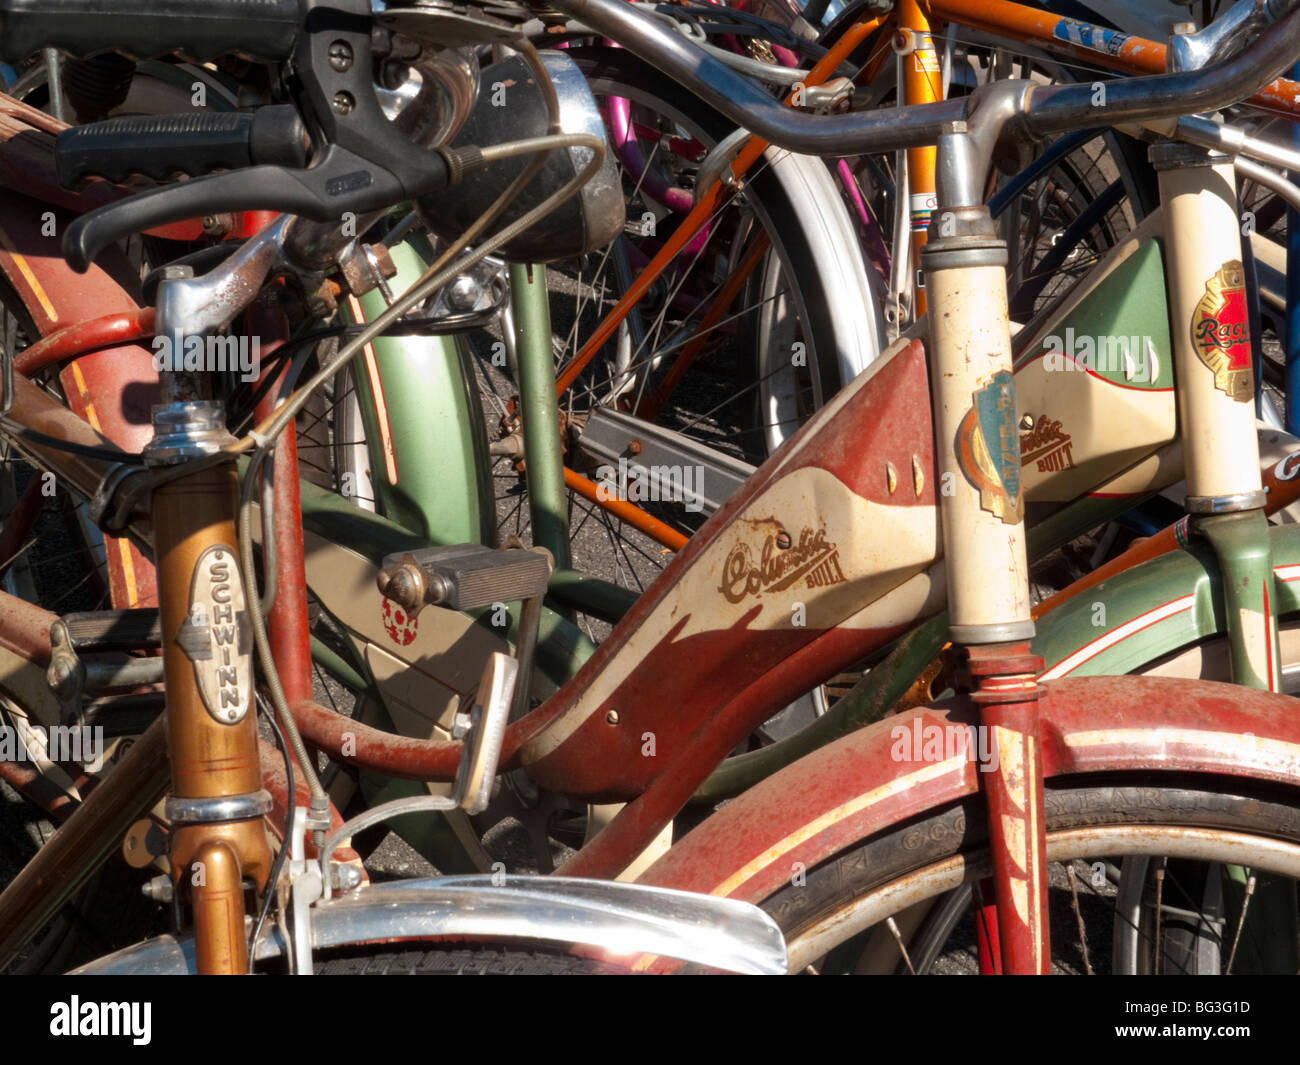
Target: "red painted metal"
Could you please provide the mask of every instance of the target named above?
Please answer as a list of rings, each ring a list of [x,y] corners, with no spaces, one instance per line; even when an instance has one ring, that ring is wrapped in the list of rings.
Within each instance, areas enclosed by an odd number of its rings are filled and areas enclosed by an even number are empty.
[[[783,659],[769,658],[775,665],[760,681],[750,685],[703,722],[677,746],[665,748],[672,757],[642,794],[626,805],[600,833],[590,841],[559,871],[564,875],[613,879],[652,842],[667,823],[680,811],[709,773],[773,711],[773,692],[776,709],[862,657],[863,630],[832,629]],[[871,642],[882,645],[902,629],[871,633]],[[759,656],[763,651],[755,638],[766,634],[745,631],[749,646]]]
[[[283,841],[287,818],[288,790],[284,758],[278,749],[265,741],[259,739],[259,756],[263,786],[272,797],[273,807],[266,819],[269,830],[277,841]],[[294,776],[294,802],[296,807],[308,807],[310,799],[309,790],[296,760],[290,751],[290,761]],[[349,845],[336,849],[337,860],[347,862],[361,859]],[[331,801],[329,808],[331,831],[341,826],[343,821],[339,812]],[[311,859],[317,853],[309,833],[305,841],[306,856]]]
[[[234,214],[234,227],[228,239],[244,239],[254,236],[268,225],[272,224],[279,216],[278,212],[268,211],[249,211]]]
[[[276,562],[276,594],[268,620],[269,636],[274,660],[286,698],[291,704],[313,698],[312,669],[299,488],[299,474],[296,435],[290,428],[281,435],[272,458],[274,491],[274,527]],[[288,322],[281,309],[269,307],[257,307],[249,312],[250,331],[261,336],[262,356],[270,356],[289,336]],[[259,420],[269,416],[278,403],[279,385],[290,369],[286,365],[255,410]]]
[[[59,212],[52,234],[45,226],[46,204],[11,193],[0,207],[0,271],[20,296],[42,338],[86,319],[138,313],[139,307],[131,294],[138,289],[138,276],[120,255],[106,252],[84,275],[74,274],[61,258],[57,235],[68,218]],[[150,348],[138,345],[118,345],[83,356],[64,368],[59,377],[71,410],[114,443],[130,451],[139,451],[151,437],[150,408],[157,400],[157,377]],[[120,607],[152,606],[157,602],[153,568],[136,547],[123,539],[107,538],[106,567],[114,605]],[[0,138],[8,131],[12,139],[0,142],[0,160],[18,140],[0,119]]]
[[[981,975],[998,975],[1002,973],[1001,953],[998,935],[997,910],[995,899],[996,889],[992,878],[985,878],[975,885],[978,890],[974,919],[979,970]]]
[[[1046,844],[1041,747],[1037,709],[1041,689],[1035,680],[1043,665],[1041,658],[1030,655],[1028,643],[963,648],[958,687],[975,689],[968,696],[979,709],[980,726],[985,732],[987,749],[997,749],[996,767],[985,766],[981,774],[993,867],[998,934],[1002,971],[1011,975],[1041,975],[1050,972]]]
[[[975,795],[981,786],[975,764],[962,758],[950,765],[892,757],[895,728],[978,724],[978,712],[972,705],[947,702],[893,716],[832,743],[771,777],[731,802],[673,847],[641,878],[643,882],[758,902],[788,883],[793,862],[809,869],[865,838],[918,813]],[[1269,780],[1300,789],[1300,721],[1290,697],[1216,682],[1124,675],[1047,682],[1038,706],[1044,779],[1090,773],[1143,771],[1207,773]]]
[[[16,372],[29,377],[49,365],[60,363],[100,348],[118,346],[139,341],[149,342],[154,335],[155,309],[137,307],[132,310],[105,315],[101,317],[75,322],[36,341],[17,355],[14,362]]]
[[[702,627],[692,611],[706,607],[709,594],[720,596],[716,573],[701,574],[734,523],[760,516],[746,508],[781,479],[804,470],[825,471],[863,500],[888,508],[934,507],[933,450],[926,357],[921,343],[912,340],[887,357],[847,396],[817,413],[779,453],[767,462],[692,538],[570,682],[534,713],[548,725],[583,699],[595,679],[620,655],[620,680],[600,706],[555,749],[527,766],[542,785],[567,793],[615,800],[633,798],[681,758],[693,767],[691,777],[715,752],[701,741],[700,729],[729,706],[744,707],[750,729],[829,674],[814,678],[802,688],[777,684],[774,666],[827,635],[824,625],[755,627],[761,610],[788,610],[787,604],[754,607],[732,627],[682,633]],[[625,646],[669,594],[698,586],[673,617],[673,624],[646,653],[624,654]],[[851,661],[868,653],[892,635],[880,630],[846,629],[833,642]],[[924,486],[891,493],[885,467],[911,472],[914,464],[925,473]],[[642,757],[645,733],[654,733],[657,756]],[[802,676],[802,669],[791,664],[788,676]]]
[[[291,705],[291,711],[304,739],[336,761],[403,779],[426,781],[450,781],[454,779],[463,747],[459,742],[415,739],[383,731],[344,716],[311,700],[305,700]],[[509,727],[504,741],[501,762],[503,768],[511,768],[519,747],[526,737],[536,731],[531,715]]]
[[[0,591],[0,645],[25,659],[43,665],[48,664],[51,654],[49,633],[50,627],[57,619],[57,615],[38,606],[6,592]]]
[[[33,767],[13,762],[0,761],[0,778],[56,820],[61,822],[67,819],[78,805],[75,801],[51,782]]]

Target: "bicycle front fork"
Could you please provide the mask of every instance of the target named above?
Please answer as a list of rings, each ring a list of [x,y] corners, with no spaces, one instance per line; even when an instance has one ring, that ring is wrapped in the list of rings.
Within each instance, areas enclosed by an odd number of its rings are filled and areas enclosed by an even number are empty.
[[[957,122],[939,138],[936,209],[922,260],[928,290],[936,456],[952,642],[960,649],[962,673],[986,741],[977,748],[997,752],[980,773],[987,805],[1002,971],[1018,973],[1046,973],[1049,962],[1041,752],[1036,709],[1040,661],[1031,655],[1028,642],[1033,635],[1023,514],[1019,436],[1006,291],[1006,245],[998,236],[979,192],[983,182],[975,145],[964,123]]]
[[[156,489],[152,500],[153,538],[157,566],[165,676],[167,731],[173,780],[165,812],[172,827],[169,859],[177,908],[188,905],[193,919],[199,973],[236,974],[248,972],[244,903],[246,879],[260,892],[266,887],[272,854],[262,818],[271,808],[271,796],[262,788],[255,713],[251,630],[245,596],[257,593],[254,585],[245,590],[239,569],[235,524],[237,501],[235,465],[228,462],[179,476]],[[229,440],[222,403],[196,398],[195,378],[177,371],[163,374],[163,403],[154,409],[155,436],[145,452],[146,463],[157,469],[212,454]]]
[[[997,763],[980,776],[986,800],[1002,972],[1045,973],[1049,965],[1045,815],[1037,708],[1041,663],[1028,648],[1033,634],[1024,536],[1019,433],[1033,428],[1033,413],[1017,409],[1005,289],[1006,250],[980,200],[988,160],[979,149],[992,142],[985,129],[979,139],[956,121],[939,139],[937,206],[922,263],[927,276],[936,446],[952,640],[959,650],[960,677],[987,735],[980,749],[996,751]],[[1235,681],[1276,691],[1280,684],[1274,584],[1259,471],[1251,348],[1231,161],[1182,144],[1158,144],[1152,150],[1165,207],[1170,309],[1191,531],[1210,542],[1220,561]],[[995,941],[992,934],[980,937],[983,948]]]

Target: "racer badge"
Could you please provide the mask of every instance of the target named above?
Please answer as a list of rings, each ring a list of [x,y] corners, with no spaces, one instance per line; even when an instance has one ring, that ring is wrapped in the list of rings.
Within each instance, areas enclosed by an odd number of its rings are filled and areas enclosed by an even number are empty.
[[[1246,400],[1254,396],[1251,346],[1243,267],[1241,261],[1233,260],[1224,264],[1206,284],[1206,290],[1194,310],[1191,327],[1191,339],[1198,358],[1213,372],[1216,386],[1234,400]]]
[[[960,422],[956,440],[957,460],[966,478],[980,492],[980,506],[1007,524],[1014,524],[1022,520],[1021,466],[1018,429],[1016,421],[1014,379],[1010,372],[1000,372],[973,394],[973,405]]]

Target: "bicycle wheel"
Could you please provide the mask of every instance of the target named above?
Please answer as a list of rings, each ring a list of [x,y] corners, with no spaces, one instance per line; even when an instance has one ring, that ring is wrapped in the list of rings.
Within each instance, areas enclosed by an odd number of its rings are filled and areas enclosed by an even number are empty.
[[[1144,774],[1083,781],[1047,781],[1046,796],[1052,972],[1086,975],[1109,970],[1190,971],[1189,937],[1214,943],[1221,972],[1239,971],[1249,956],[1256,962],[1267,953],[1267,936],[1251,893],[1242,891],[1234,904],[1206,888],[1225,869],[1244,867],[1255,884],[1267,873],[1290,885],[1300,877],[1300,798],[1291,790],[1248,780],[1169,774]],[[806,872],[806,883],[783,888],[763,903],[787,935],[792,971],[975,972],[975,922],[982,919],[980,881],[990,874],[983,803],[973,798],[889,829]],[[1132,864],[1127,884],[1116,872],[1125,859],[1146,859],[1141,877]],[[1162,867],[1160,897],[1145,872]]]
[[[330,951],[313,970],[318,975],[603,975],[630,975],[629,969],[612,964],[561,952],[499,946],[465,947],[461,945],[440,947],[435,942],[378,950],[372,945]]]
[[[998,154],[986,188],[987,201],[1008,247],[1008,300],[1011,320],[1024,323],[1065,292],[1112,247],[1123,240],[1156,202],[1154,176],[1140,143],[1112,131],[1068,135],[1046,145],[1019,144],[1017,150]],[[950,39],[936,33],[935,40],[946,65],[946,74],[934,74],[936,94],[942,80],[949,98],[963,96],[996,79],[1025,79],[1040,84],[1064,83],[1102,73],[1020,46],[1006,47],[986,35],[956,27]],[[846,167],[856,184],[849,196],[861,196],[888,249],[899,247],[895,225],[898,176],[893,156],[846,160]],[[890,57],[870,84],[871,99],[881,107],[897,106],[897,63]],[[879,34],[866,42],[853,58],[865,65],[888,52],[890,41]],[[855,18],[847,13],[839,17],[827,36],[834,37]]]
[[[16,548],[3,561],[0,585],[6,593],[59,614],[110,608],[116,605],[111,594],[105,536],[89,521],[85,502],[56,480],[50,479],[9,441],[0,443],[0,531]],[[57,973],[116,944],[123,929],[140,936],[158,930],[149,907],[141,903],[138,871],[114,862],[92,877],[6,968],[9,973]],[[0,786],[0,888],[7,883],[56,831],[56,822],[33,802],[5,784]],[[0,726],[29,735],[28,726],[57,723],[54,708],[26,703],[24,694],[31,691],[21,674],[40,674],[44,670],[6,650],[0,653]],[[0,342],[7,357],[13,357],[39,335],[21,299],[8,284],[0,280]],[[58,784],[70,785],[72,763],[57,766],[39,756],[34,766]],[[56,369],[42,376],[44,388],[62,398]],[[119,697],[116,708],[129,716],[136,712]],[[156,702],[150,709],[146,699],[139,709],[146,715],[161,708]],[[110,729],[106,744],[118,733]]]
[[[632,310],[619,333],[604,345],[559,401],[566,431],[566,465],[592,478],[607,461],[593,451],[593,423],[604,412],[636,415],[699,445],[706,489],[763,460],[799,423],[783,413],[791,396],[816,407],[830,397],[843,377],[867,365],[879,351],[879,314],[840,203],[828,201],[829,177],[821,162],[770,151]],[[628,231],[607,248],[549,267],[550,297],[557,367],[564,367],[689,210],[704,151],[733,130],[726,121],[627,51],[580,47],[568,51],[585,76],[609,126],[627,203]],[[667,562],[660,543],[615,519],[609,510],[575,493],[570,497],[570,530],[575,566],[640,592]],[[531,524],[517,460],[503,457],[495,466],[502,535],[525,534]],[[502,438],[517,428],[508,379],[487,364],[482,382],[486,409],[497,411]],[[717,321],[702,326],[731,275],[744,268],[747,253],[755,256],[749,267],[764,278],[764,293],[732,298]],[[696,528],[707,513],[660,501],[642,506],[685,536]],[[740,338],[750,325],[763,338],[759,357],[766,369],[755,379]],[[756,425],[753,397],[767,394],[772,424]],[[674,362],[694,341],[704,345],[686,371]],[[779,271],[758,246],[768,240]]]

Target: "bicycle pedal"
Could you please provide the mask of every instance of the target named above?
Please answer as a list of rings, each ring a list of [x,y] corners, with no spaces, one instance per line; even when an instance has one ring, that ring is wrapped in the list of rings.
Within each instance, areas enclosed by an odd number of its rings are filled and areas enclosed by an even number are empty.
[[[159,610],[155,608],[137,608],[73,613],[62,616],[59,620],[66,632],[69,645],[76,652],[106,652],[156,649],[161,646],[161,626]]]
[[[435,605],[455,610],[472,610],[496,603],[529,599],[545,594],[552,566],[550,556],[541,549],[493,549],[475,543],[430,548],[386,556],[376,578],[380,592],[415,617],[425,605]]]

